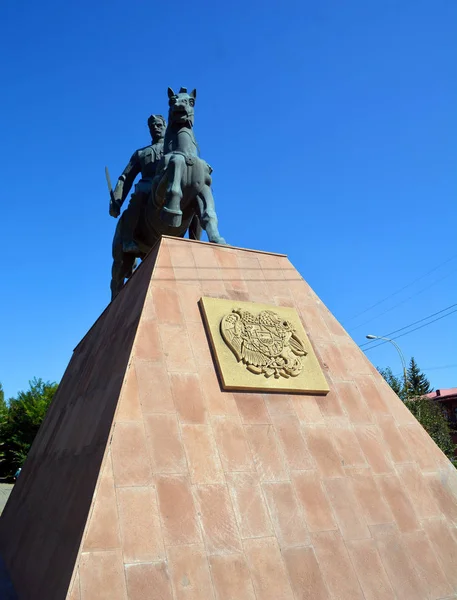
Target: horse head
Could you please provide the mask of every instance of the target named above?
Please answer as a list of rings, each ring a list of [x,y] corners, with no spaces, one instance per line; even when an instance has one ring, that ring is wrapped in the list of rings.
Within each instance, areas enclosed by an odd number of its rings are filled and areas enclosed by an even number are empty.
[[[192,127],[194,122],[194,108],[196,96],[196,91],[195,89],[188,94],[187,89],[182,87],[178,93],[176,93],[170,88],[168,88],[169,106],[169,124],[186,125]]]

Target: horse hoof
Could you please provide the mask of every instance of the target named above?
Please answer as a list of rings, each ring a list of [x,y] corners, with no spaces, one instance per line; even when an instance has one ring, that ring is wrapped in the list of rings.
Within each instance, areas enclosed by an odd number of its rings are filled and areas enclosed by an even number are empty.
[[[222,237],[218,237],[211,240],[210,239],[211,243],[213,243],[221,245],[227,245],[227,244],[226,240]]]
[[[171,227],[179,227],[182,223],[182,211],[177,211],[171,210],[164,206],[160,214],[161,220]]]

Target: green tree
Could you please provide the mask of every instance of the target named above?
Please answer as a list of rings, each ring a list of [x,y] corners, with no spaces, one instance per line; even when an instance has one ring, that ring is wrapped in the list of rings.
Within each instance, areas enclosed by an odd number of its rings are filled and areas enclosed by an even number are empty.
[[[387,367],[383,369],[378,367],[378,370],[390,386],[403,401],[413,398],[420,398],[433,390],[429,381],[424,373],[422,373],[413,356],[412,357],[406,374],[407,384],[407,389],[405,389],[405,384],[403,376],[398,375],[394,375],[390,367]]]
[[[5,445],[4,440],[4,436],[2,435],[4,426],[7,418],[8,408],[6,402],[4,398],[4,392],[1,382],[0,385],[0,475],[2,471],[1,466],[4,459],[4,447]]]
[[[0,424],[6,416],[7,410],[7,406],[6,402],[4,398],[4,392],[1,382],[0,385]]]
[[[29,389],[24,392],[19,392],[16,398],[11,398],[6,405],[6,409],[3,419],[0,420],[0,457],[1,461],[0,470],[4,477],[11,477],[14,473],[23,463],[57,389],[57,384],[34,378],[29,384]]]
[[[404,382],[404,378],[394,375],[390,367],[383,369],[378,367],[378,370],[383,377],[394,391],[402,400],[406,400],[406,394]]]
[[[413,356],[407,369],[408,391],[408,397],[420,397],[425,395],[432,391],[433,389],[430,384],[430,383],[425,374],[421,372]]]
[[[431,385],[425,374],[422,372],[412,357],[407,372],[407,388],[405,391],[405,385],[402,377],[395,376],[389,366],[384,369],[378,368],[378,370],[390,386],[401,399],[447,457],[455,464],[457,464],[456,453],[456,445],[452,442],[450,425],[446,413],[439,403],[426,397],[426,394],[432,391]]]
[[[434,441],[446,456],[457,466],[456,447],[452,440],[449,422],[445,412],[439,403],[426,397],[412,399],[406,400],[405,404]]]

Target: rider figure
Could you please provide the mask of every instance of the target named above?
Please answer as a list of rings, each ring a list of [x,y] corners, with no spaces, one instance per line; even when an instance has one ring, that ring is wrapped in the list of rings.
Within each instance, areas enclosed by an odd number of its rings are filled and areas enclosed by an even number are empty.
[[[166,124],[164,117],[160,115],[151,115],[148,120],[148,124],[152,140],[152,144],[136,151],[132,156],[128,164],[121,175],[114,190],[109,212],[110,215],[116,218],[119,216],[121,207],[129,193],[135,179],[140,172],[142,177],[135,187],[135,191],[131,196],[128,208],[123,214],[122,233],[123,248],[124,252],[136,253],[140,251],[134,238],[135,230],[143,208],[151,191],[152,181],[156,174],[158,165],[163,155],[163,149]]]

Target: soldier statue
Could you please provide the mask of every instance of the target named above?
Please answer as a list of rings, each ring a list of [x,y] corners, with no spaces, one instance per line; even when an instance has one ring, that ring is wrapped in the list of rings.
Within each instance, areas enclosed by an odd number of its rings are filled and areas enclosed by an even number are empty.
[[[202,230],[206,231],[209,243],[226,244],[218,229],[218,222],[211,187],[211,168],[206,161],[199,157],[198,148],[193,129],[196,89],[188,93],[186,88],[181,88],[178,93],[168,88],[169,110],[168,126],[161,115],[152,115],[148,120],[152,141],[151,145],[136,151],[120,177],[114,190],[112,191],[108,168],[105,172],[110,193],[109,215],[117,218],[137,175],[141,173],[141,179],[136,186],[127,209],[117,223],[112,246],[113,263],[112,268],[111,291],[113,300],[134,272],[137,258],[142,260],[163,235],[178,237],[188,235],[190,239],[200,241]]]
[[[136,177],[141,173],[141,179],[136,185],[127,209],[123,215],[122,222],[122,241],[123,251],[127,253],[139,254],[140,250],[135,239],[135,232],[141,213],[145,206],[152,188],[152,182],[157,172],[157,168],[163,155],[164,137],[167,123],[162,115],[151,115],[148,120],[148,125],[152,140],[152,144],[136,151],[132,156],[128,164],[119,178],[111,197],[109,214],[115,218],[119,216],[121,207],[129,193]]]

